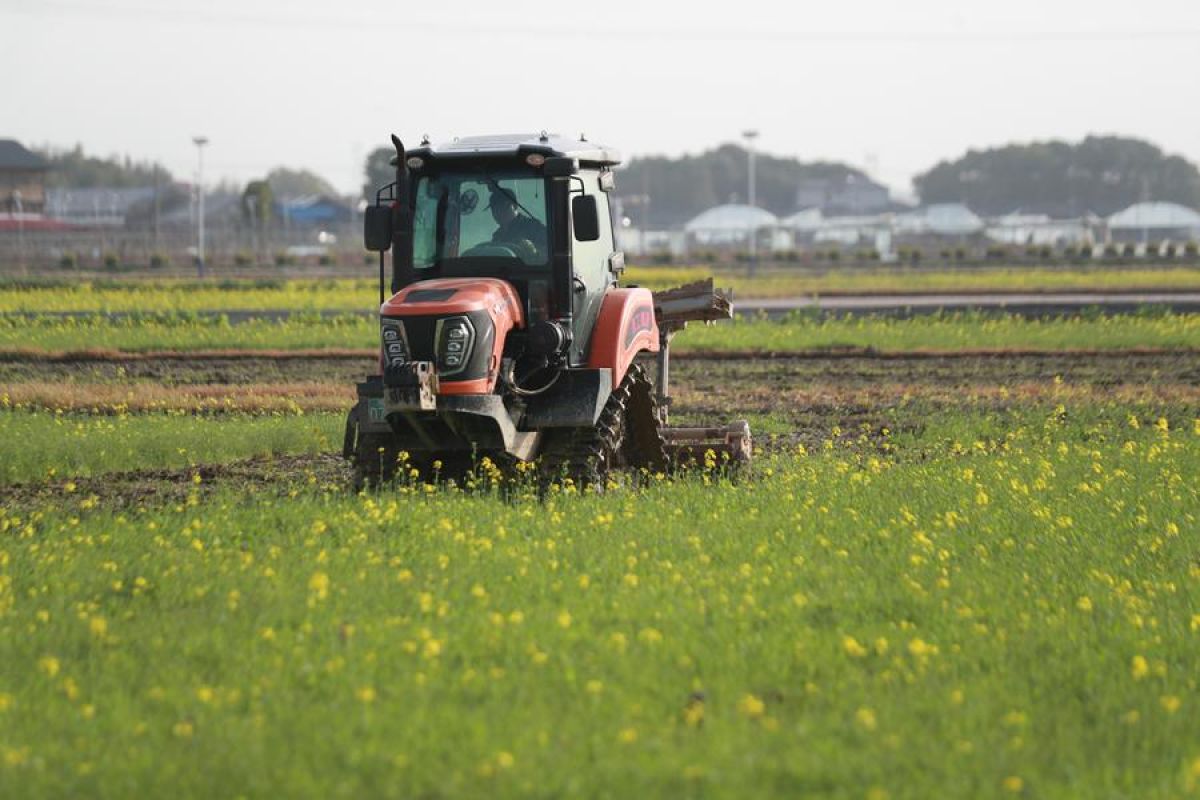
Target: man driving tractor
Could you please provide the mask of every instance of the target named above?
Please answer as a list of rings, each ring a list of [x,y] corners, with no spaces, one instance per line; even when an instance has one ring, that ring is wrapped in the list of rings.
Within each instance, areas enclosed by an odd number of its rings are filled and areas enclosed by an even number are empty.
[[[531,216],[519,212],[519,203],[511,190],[496,186],[490,196],[488,206],[498,226],[491,239],[493,243],[507,245],[516,249],[526,263],[545,263],[547,259],[547,230],[543,224]]]

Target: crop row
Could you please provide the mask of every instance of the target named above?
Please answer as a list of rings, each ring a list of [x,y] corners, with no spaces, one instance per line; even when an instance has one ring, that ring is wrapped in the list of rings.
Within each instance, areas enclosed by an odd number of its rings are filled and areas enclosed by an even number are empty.
[[[825,272],[776,268],[749,275],[745,271],[699,266],[631,267],[622,278],[625,282],[659,290],[713,276],[719,286],[732,287],[737,298],[787,297],[843,293],[972,292],[997,291],[1066,291],[1200,289],[1200,270],[1193,268],[1057,268],[1027,267],[909,270],[892,268],[836,269]],[[0,282],[0,312],[75,311],[151,311],[155,310],[216,311],[279,309],[303,311],[371,309],[376,301],[377,282],[366,278],[233,280],[193,281],[189,280],[29,280]]]
[[[925,315],[907,319],[884,316],[825,317],[800,313],[776,320],[743,318],[712,326],[693,326],[676,340],[676,351],[790,352],[845,348],[858,348],[884,351],[1024,349],[1047,351],[1069,349],[1171,348],[1183,349],[1200,347],[1200,316],[1165,312],[1130,315],[1079,314],[1074,316],[1031,319],[1014,315],[959,312]],[[43,316],[0,316],[0,351],[51,352],[109,349],[131,351],[157,350],[373,348],[377,341],[377,324],[366,315],[344,314],[330,316],[299,314],[280,319],[253,318],[233,324],[225,316],[164,312],[115,317],[93,315],[78,317]]]

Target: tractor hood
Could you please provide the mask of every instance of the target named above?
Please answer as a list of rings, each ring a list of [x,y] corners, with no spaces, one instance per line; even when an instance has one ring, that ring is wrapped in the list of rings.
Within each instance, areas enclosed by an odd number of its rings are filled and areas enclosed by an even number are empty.
[[[417,282],[399,291],[381,307],[382,362],[384,367],[397,367],[410,361],[425,361],[435,363],[441,394],[488,394],[494,389],[506,338],[511,329],[524,327],[523,309],[518,293],[510,283],[496,278],[445,278]]]
[[[436,315],[441,316],[463,314],[479,311],[488,311],[497,316],[509,315],[512,319],[512,327],[523,327],[524,322],[520,299],[514,287],[506,281],[495,278],[444,278],[417,282],[404,288],[383,304],[380,311],[383,316],[398,317]]]

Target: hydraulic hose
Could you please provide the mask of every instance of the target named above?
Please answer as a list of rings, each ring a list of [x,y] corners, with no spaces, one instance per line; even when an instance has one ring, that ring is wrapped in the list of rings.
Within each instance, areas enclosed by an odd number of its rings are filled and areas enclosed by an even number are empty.
[[[540,395],[554,386],[562,375],[562,370],[556,370],[552,378],[543,386],[533,389],[528,389],[520,386],[515,377],[515,360],[509,360],[507,367],[502,372],[502,378],[507,385],[512,389],[515,394],[524,397],[528,397]]]

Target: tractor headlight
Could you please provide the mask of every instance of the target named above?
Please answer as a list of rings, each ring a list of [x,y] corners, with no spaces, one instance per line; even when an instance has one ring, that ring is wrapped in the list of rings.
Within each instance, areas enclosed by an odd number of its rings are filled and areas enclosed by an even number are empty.
[[[403,322],[396,319],[382,318],[381,323],[381,337],[384,360],[387,367],[398,367],[407,363],[411,357]]]
[[[464,370],[469,362],[475,341],[475,328],[466,316],[456,316],[439,320],[437,324],[436,339],[436,349],[439,374],[443,376],[453,375]]]

